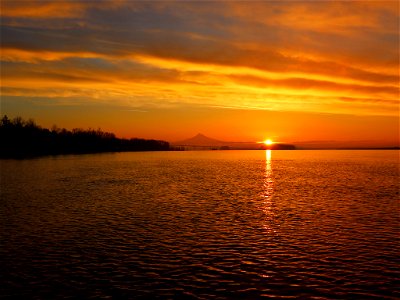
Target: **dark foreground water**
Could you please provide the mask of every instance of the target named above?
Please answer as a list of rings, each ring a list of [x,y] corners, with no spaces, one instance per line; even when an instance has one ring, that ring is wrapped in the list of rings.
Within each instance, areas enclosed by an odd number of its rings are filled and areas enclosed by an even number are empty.
[[[0,217],[1,225],[0,292],[3,297],[27,299],[91,298],[138,299],[268,299],[395,299],[400,297],[399,182],[399,151],[233,151],[126,153],[52,157],[19,161],[11,160],[1,161],[1,192]]]

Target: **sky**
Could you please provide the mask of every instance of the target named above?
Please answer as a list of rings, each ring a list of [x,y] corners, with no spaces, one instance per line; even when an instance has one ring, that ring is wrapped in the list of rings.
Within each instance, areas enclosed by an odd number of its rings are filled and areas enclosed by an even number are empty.
[[[399,1],[393,1],[179,1],[87,0],[61,1],[1,0],[1,114],[31,118],[44,127],[95,128],[113,132],[120,137],[139,137],[177,141],[202,133],[213,138],[228,141],[262,141],[268,138],[278,142],[334,141],[382,146],[399,146]]]

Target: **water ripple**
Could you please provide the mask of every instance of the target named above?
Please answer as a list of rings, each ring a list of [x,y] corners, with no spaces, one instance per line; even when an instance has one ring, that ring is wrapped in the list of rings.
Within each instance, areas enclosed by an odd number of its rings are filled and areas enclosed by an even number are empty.
[[[47,299],[68,298],[201,299],[399,299],[399,201],[399,172],[398,151],[372,152],[338,151],[334,152],[276,151],[270,153],[262,151],[205,151],[178,153],[131,153],[73,156],[17,161],[1,161],[1,248],[2,283],[0,293],[5,298]]]

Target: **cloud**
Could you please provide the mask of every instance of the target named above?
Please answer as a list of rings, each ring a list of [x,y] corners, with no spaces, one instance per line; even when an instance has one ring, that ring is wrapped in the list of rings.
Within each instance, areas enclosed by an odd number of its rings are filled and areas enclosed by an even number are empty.
[[[79,17],[83,15],[85,8],[85,4],[80,2],[70,1],[59,1],[55,2],[51,1],[21,1],[3,0],[1,6],[1,17],[26,18],[64,18]]]
[[[274,80],[270,80],[253,76],[245,75],[235,75],[230,77],[234,81],[239,83],[263,88],[280,88],[298,90],[329,91],[330,94],[341,94],[351,92],[355,94],[367,96],[367,95],[380,94],[389,96],[395,98],[399,92],[399,88],[394,86],[379,86],[367,85],[347,84],[325,81],[300,78],[293,78]]]
[[[339,111],[343,113],[397,114],[399,87],[399,34],[398,2],[351,2],[256,2],[246,3],[238,1],[201,2],[137,1],[2,1],[1,20],[2,94],[49,96],[81,95],[96,102],[101,97],[126,103],[122,98],[145,105],[145,101],[153,103],[194,103],[208,106],[217,105],[228,107],[253,107],[259,109],[327,111]]]
[[[60,19],[83,18],[88,11],[92,9],[102,9],[106,10],[120,8],[128,1],[122,0],[108,0],[86,1],[64,0],[51,1],[47,0],[3,0],[1,4],[1,16],[7,18],[19,18],[39,20],[42,19]]]

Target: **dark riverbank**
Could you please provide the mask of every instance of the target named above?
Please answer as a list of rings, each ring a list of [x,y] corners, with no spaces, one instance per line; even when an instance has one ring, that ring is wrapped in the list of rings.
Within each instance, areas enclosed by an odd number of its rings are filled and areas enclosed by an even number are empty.
[[[0,121],[0,158],[26,158],[50,155],[69,154],[101,153],[106,152],[143,151],[165,151],[170,150],[170,145],[166,141],[142,139],[138,138],[126,139],[117,138],[115,134],[99,130],[87,129],[88,130],[78,129],[68,130],[64,128],[61,129],[54,126],[51,130],[38,125],[32,120],[26,121],[19,117],[10,120],[6,115]]]

